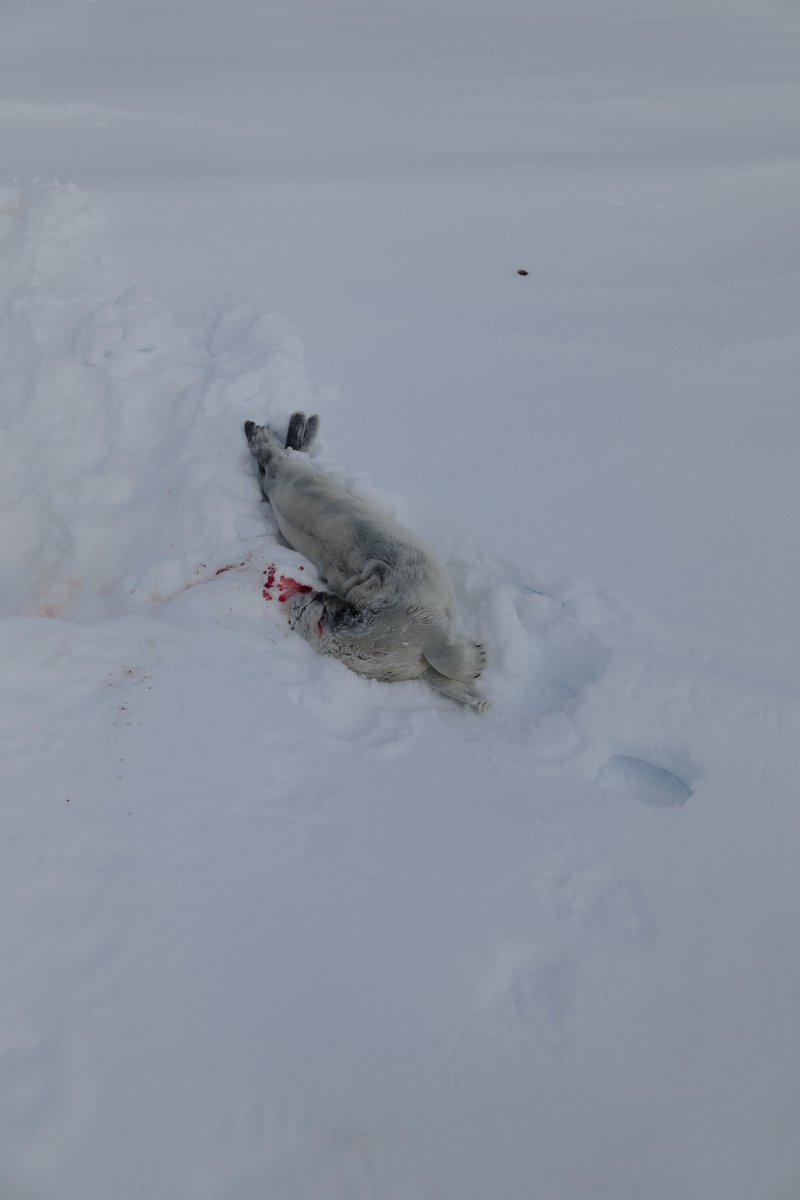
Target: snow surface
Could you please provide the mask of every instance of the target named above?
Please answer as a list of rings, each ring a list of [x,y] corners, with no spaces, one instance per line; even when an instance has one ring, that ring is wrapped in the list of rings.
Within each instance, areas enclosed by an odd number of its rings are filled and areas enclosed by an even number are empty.
[[[5,180],[0,187],[0,638],[2,645],[0,912],[0,1200],[793,1200],[800,1192],[800,960],[797,949],[800,728],[798,370],[800,21],[780,0],[559,1],[243,1],[5,0],[0,48],[0,114]],[[425,536],[452,570],[465,631],[488,642],[490,713],[478,718],[416,684],[378,685],[312,653],[261,594],[264,570],[313,571],[278,541],[240,431],[244,418],[284,420],[295,406],[322,414],[321,467]]]

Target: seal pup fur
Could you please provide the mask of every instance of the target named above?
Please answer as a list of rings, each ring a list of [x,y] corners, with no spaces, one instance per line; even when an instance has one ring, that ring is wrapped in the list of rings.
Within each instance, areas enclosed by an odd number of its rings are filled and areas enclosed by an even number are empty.
[[[489,703],[471,686],[485,666],[486,654],[482,644],[458,637],[454,631],[455,603],[448,575],[429,550],[400,525],[323,474],[294,452],[309,450],[319,427],[319,417],[293,413],[284,446],[270,428],[247,420],[243,428],[251,451],[257,462],[262,491],[270,503],[285,542],[314,562],[330,591],[298,591],[287,601],[290,623],[317,651],[336,657],[356,673],[387,682],[420,678],[444,695],[482,712]]]

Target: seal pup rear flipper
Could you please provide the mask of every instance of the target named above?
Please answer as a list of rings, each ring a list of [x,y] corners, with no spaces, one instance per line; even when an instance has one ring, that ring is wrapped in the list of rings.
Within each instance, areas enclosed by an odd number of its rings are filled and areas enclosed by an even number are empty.
[[[303,452],[307,452],[315,440],[319,427],[319,418],[317,414],[307,418],[304,413],[297,411],[290,418],[285,444],[285,448]]]
[[[430,666],[420,677],[422,681],[435,690],[455,701],[483,713],[489,706],[489,701],[464,681],[455,680],[442,675]]]

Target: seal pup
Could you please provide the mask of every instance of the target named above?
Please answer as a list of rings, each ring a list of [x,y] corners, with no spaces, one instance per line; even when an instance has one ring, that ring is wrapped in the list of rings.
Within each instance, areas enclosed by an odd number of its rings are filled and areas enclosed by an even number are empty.
[[[489,704],[471,685],[487,662],[483,644],[463,639],[454,633],[455,604],[449,577],[430,551],[400,525],[323,474],[294,452],[309,450],[318,431],[319,417],[293,413],[284,445],[269,428],[247,420],[243,430],[257,464],[262,490],[273,509],[281,534],[289,546],[312,560],[330,589],[323,592],[302,588],[287,598],[290,623],[317,651],[336,657],[355,672],[387,682],[420,678],[442,694],[482,712]]]

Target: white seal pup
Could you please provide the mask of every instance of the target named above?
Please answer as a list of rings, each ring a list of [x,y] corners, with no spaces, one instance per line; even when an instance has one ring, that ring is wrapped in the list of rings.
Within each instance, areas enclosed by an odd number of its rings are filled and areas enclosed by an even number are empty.
[[[288,601],[290,624],[319,652],[335,656],[355,672],[386,682],[420,678],[443,694],[482,712],[488,703],[470,684],[484,668],[486,657],[483,646],[454,634],[454,600],[449,578],[432,553],[396,522],[356,497],[290,450],[308,450],[316,435],[319,420],[296,412],[291,419],[285,447],[269,428],[247,421],[243,430],[257,463],[263,492],[270,503],[285,542],[314,562],[330,591],[298,590]]]

